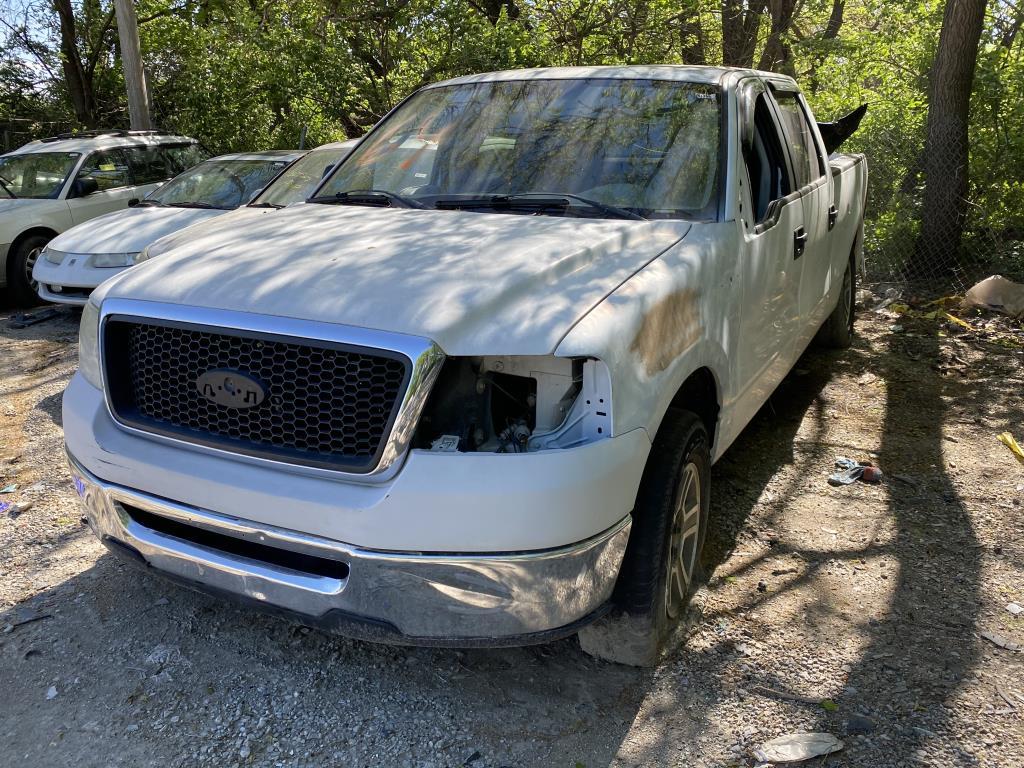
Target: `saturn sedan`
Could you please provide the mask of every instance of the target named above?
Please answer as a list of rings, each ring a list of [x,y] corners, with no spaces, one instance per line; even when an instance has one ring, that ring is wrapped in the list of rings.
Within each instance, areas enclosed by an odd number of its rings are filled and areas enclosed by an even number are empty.
[[[72,228],[50,241],[35,263],[33,277],[40,297],[51,302],[83,306],[94,288],[119,272],[133,265],[140,251],[157,239],[199,222],[223,215],[248,203],[291,164],[307,153],[299,151],[276,150],[272,151],[226,155],[207,160],[182,173],[127,209],[96,218]]]

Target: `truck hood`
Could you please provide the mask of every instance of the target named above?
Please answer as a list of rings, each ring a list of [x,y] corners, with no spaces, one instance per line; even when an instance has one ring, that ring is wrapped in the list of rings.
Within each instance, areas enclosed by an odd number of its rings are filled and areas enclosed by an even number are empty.
[[[196,223],[225,214],[230,211],[168,207],[150,207],[146,206],[121,210],[92,219],[68,230],[49,243],[52,249],[68,253],[137,253],[155,240]]]
[[[253,208],[246,205],[231,211],[223,212],[221,216],[208,217],[175,230],[169,234],[151,242],[148,247],[150,256],[155,258],[179,246],[184,245],[203,236],[215,233],[220,229],[236,232],[238,227],[248,220],[275,213],[277,209],[269,208]]]
[[[222,229],[180,246],[110,281],[106,296],[239,311],[350,325],[432,338],[450,355],[549,354],[573,325],[608,294],[687,233],[691,225],[682,221],[604,220],[455,211],[432,211],[302,204],[247,222],[244,231]]]

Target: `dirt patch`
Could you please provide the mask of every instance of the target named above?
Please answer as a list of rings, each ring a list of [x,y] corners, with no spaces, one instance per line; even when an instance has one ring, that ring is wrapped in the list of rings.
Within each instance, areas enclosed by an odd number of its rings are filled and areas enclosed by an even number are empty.
[[[1005,429],[1024,439],[1021,349],[931,322],[871,314],[858,322],[858,341],[848,353],[808,353],[713,471],[713,524],[707,552],[708,582],[695,599],[689,628],[656,671],[639,671],[593,661],[571,640],[534,648],[467,652],[381,647],[323,635],[172,586],[114,561],[83,527],[61,454],[60,393],[74,367],[75,315],[14,332],[0,311],[0,455],[17,454],[16,464],[0,465],[1,483],[19,485],[11,501],[32,500],[31,510],[0,522],[0,766],[92,766],[523,766],[753,766],[755,746],[792,731],[829,731],[846,745],[818,766],[1024,766],[1024,657],[981,637],[981,631],[1024,644],[1024,619],[1005,606],[1024,603],[1024,546],[1020,534],[1024,469],[995,437]],[[825,482],[838,455],[874,461],[887,473],[887,483],[833,488]]]

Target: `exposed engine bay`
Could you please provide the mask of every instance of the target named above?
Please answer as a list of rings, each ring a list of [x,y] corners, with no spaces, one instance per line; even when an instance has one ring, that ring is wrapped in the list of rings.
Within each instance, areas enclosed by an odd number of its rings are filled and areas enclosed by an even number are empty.
[[[611,435],[610,379],[605,365],[598,360],[562,358],[551,356],[488,356],[452,358],[446,361],[430,396],[413,440],[413,447],[445,452],[523,453],[542,449],[567,448]]]

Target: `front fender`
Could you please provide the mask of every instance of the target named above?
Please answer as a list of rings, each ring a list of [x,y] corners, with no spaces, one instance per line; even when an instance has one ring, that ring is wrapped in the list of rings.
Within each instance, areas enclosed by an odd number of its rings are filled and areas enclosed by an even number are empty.
[[[735,325],[733,317],[736,249],[730,246],[732,227],[712,224],[694,226],[700,230],[640,271],[581,319],[555,349],[558,356],[591,356],[602,360],[608,367],[612,382],[613,435],[643,427],[653,437],[677,392],[690,375],[701,368],[707,368],[715,378],[719,406],[727,401],[730,390],[730,369],[726,346]]]

